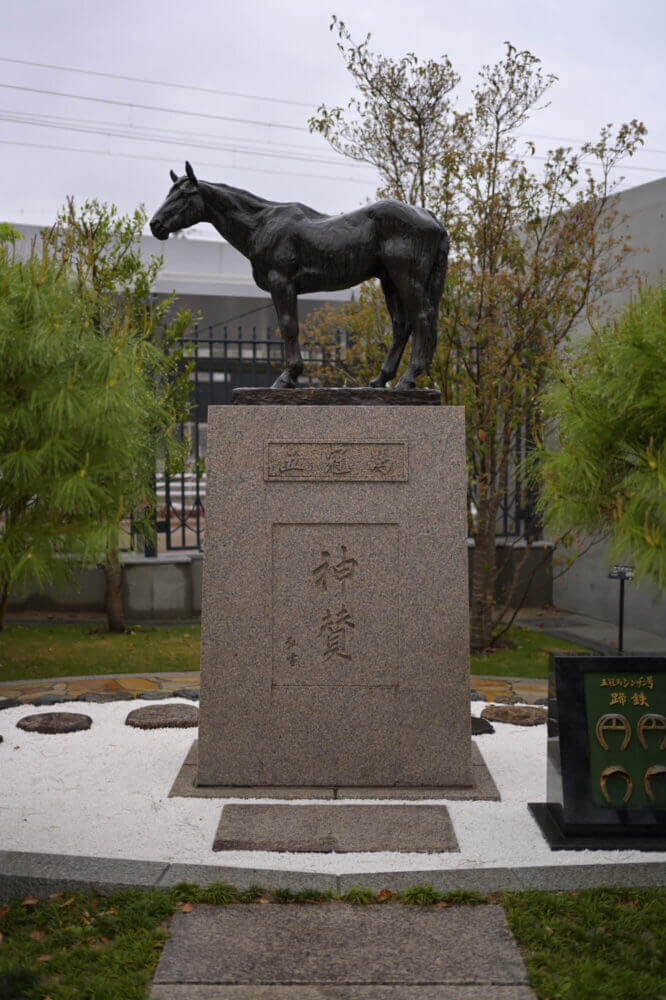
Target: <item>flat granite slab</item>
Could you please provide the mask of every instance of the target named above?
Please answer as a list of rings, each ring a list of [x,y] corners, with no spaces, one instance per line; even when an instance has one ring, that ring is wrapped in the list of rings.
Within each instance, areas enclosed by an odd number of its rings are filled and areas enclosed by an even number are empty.
[[[466,985],[338,986],[334,985],[276,986],[199,985],[185,984],[172,985],[155,984],[151,992],[152,1000],[534,1000],[535,993],[526,985],[497,986],[485,984],[479,986]]]
[[[477,744],[472,740],[471,755],[471,784],[467,786],[360,786],[354,787],[314,786],[248,786],[216,785],[200,786],[196,785],[198,741],[195,740],[190,748],[169,792],[169,797],[234,798],[266,798],[282,800],[303,799],[340,800],[344,799],[437,800],[443,799],[454,800],[500,801],[501,796]]]
[[[430,389],[401,390],[397,389],[362,387],[308,387],[292,389],[278,389],[259,387],[240,387],[232,390],[232,403],[238,405],[365,405],[400,405],[404,406],[441,405],[441,395],[439,391]]]
[[[435,853],[460,851],[447,806],[429,805],[349,805],[327,804],[303,805],[268,804],[229,804],[224,806],[213,844],[213,851],[232,850],[295,852],[414,852]]]
[[[157,966],[151,996],[158,998],[157,985],[195,985],[297,987],[313,986],[364,987],[356,996],[367,996],[366,987],[413,986],[527,986],[526,969],[501,907],[492,905],[421,909],[389,905],[364,908],[341,904],[313,906],[283,906],[275,905],[196,906],[189,914],[177,913],[171,923],[171,932]]]

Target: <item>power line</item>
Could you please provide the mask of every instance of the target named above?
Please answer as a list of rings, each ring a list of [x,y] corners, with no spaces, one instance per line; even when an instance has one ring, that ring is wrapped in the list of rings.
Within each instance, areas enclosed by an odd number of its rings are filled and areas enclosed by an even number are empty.
[[[317,106],[311,103],[290,99],[210,88],[188,84],[172,82],[92,70],[0,56],[0,62],[37,67],[97,77],[127,81],[217,95],[264,101],[268,102],[313,109]],[[551,141],[571,142],[582,146],[585,140],[568,137],[529,133],[520,133],[524,138],[541,139]],[[666,154],[666,150],[647,147],[642,147],[641,152],[656,154]]]
[[[294,131],[306,132],[309,130],[304,127],[279,123],[260,121],[216,114],[141,104],[134,102],[129,102],[106,98],[95,97],[39,88],[0,83],[0,88],[47,95],[117,106],[196,117],[233,122]]]
[[[226,145],[213,145],[191,137],[183,139],[157,135],[140,135],[130,126],[99,123],[99,127],[95,127],[95,123],[88,123],[84,120],[77,124],[59,124],[56,119],[46,120],[50,116],[34,115],[30,113],[0,111],[0,121],[6,121],[18,124],[62,130],[87,134],[95,134],[118,138],[128,138],[133,141],[137,141],[176,145],[188,145],[192,148],[211,150],[228,151],[242,155],[292,160],[300,162],[308,162],[344,166],[344,158],[335,159],[323,157],[316,157],[284,152],[279,150],[269,151],[253,148],[243,148]],[[363,165],[351,163],[347,165],[356,169],[369,169]]]
[[[315,106],[311,103],[290,99],[283,99],[274,97],[230,91],[151,79],[99,71],[95,71],[79,68],[62,66],[0,56],[0,62],[4,62],[100,77],[134,82],[225,96],[264,101],[274,103],[304,107],[314,110]]]
[[[666,167],[656,167],[652,168],[622,163],[613,166],[609,169],[618,170],[630,170],[646,172],[653,172],[666,174]],[[585,166],[594,166],[599,167],[602,165],[593,161],[583,159],[579,162]],[[549,157],[535,154],[529,158],[544,161],[549,160]]]
[[[15,115],[28,115],[38,119],[61,122],[70,122],[78,125],[82,123],[87,124],[123,128],[134,130],[141,129],[145,132],[154,132],[164,135],[177,136],[188,140],[193,137],[194,139],[211,138],[226,141],[238,141],[276,149],[312,150],[312,144],[294,143],[288,143],[280,140],[222,135],[218,133],[198,132],[185,132],[173,129],[142,124],[136,125],[132,123],[83,118],[60,115],[53,115],[37,112],[23,112],[5,108],[0,110],[0,114]]]
[[[551,141],[569,142],[574,143],[580,146],[584,145],[585,141],[569,137],[542,135],[544,134],[519,133],[522,138],[541,139]],[[666,150],[652,148],[641,146],[640,152],[655,154],[666,154]]]
[[[112,152],[103,150],[24,142],[13,140],[0,139],[0,144],[31,148],[80,153],[135,159],[172,164],[172,159],[147,155]],[[318,180],[325,179],[339,182],[362,184],[367,186],[368,182],[357,178],[319,174],[310,174],[263,168],[250,167],[199,161],[199,166],[209,166],[222,170],[235,170],[245,172],[256,172],[274,175],[297,177]]]

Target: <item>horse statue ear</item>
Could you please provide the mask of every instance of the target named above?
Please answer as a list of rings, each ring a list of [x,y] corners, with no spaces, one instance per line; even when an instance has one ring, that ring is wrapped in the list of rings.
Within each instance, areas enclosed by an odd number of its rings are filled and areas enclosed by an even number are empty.
[[[198,181],[195,175],[190,163],[186,160],[185,166],[186,170],[186,174],[189,180],[196,186],[198,186]]]
[[[170,171],[170,175],[171,179],[174,183],[176,182],[178,178],[174,170],[172,168]]]

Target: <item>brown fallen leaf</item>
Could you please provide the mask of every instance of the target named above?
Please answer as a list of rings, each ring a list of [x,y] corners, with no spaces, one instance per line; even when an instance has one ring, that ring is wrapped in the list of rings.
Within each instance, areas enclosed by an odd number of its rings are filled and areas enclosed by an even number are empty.
[[[74,897],[72,897],[67,900],[66,900],[59,904],[59,908],[64,908],[70,906],[74,901]]]
[[[190,913],[193,909],[193,905],[189,902],[184,904],[181,908],[181,912],[186,913]]]
[[[378,893],[377,900],[380,904],[392,898],[393,894],[390,890],[386,889],[383,889]]]
[[[445,901],[441,901],[437,903],[436,902],[435,906],[441,908],[448,908],[454,905],[450,902]]]
[[[103,950],[109,946],[112,941],[108,938],[103,937],[89,943],[89,946],[92,950],[99,951]]]
[[[1,946],[3,939],[3,935],[1,931],[0,933],[0,944]]]
[[[267,896],[263,895],[258,898],[257,902],[261,904],[267,904],[272,902],[271,896]]]
[[[10,906],[7,904],[0,904],[0,919],[4,919],[8,914],[10,910]]]
[[[45,954],[38,956],[36,959],[37,962],[46,962],[50,960],[52,956],[49,954]]]
[[[23,906],[36,905],[40,902],[36,898],[28,896],[22,901],[20,905]]]
[[[38,940],[42,939],[46,936],[45,932],[39,931],[40,930],[35,930],[30,933],[29,937],[34,940]]]
[[[64,893],[58,892],[49,895],[48,898],[49,901],[54,901],[54,900],[62,898],[63,894]]]
[[[91,903],[91,909],[92,909],[94,913],[98,908],[98,906],[99,902],[97,898],[92,898]]]

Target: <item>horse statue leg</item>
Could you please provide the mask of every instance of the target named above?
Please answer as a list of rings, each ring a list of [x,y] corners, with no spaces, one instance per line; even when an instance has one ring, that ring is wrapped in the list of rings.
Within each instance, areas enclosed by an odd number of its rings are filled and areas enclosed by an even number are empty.
[[[377,376],[370,381],[370,386],[374,388],[382,388],[395,377],[401,359],[409,336],[409,328],[406,315],[399,297],[393,283],[387,278],[383,278],[381,282],[385,300],[392,321],[393,337],[388,353]]]
[[[272,284],[271,294],[276,312],[281,335],[285,345],[285,358],[287,367],[273,383],[272,388],[296,388],[298,376],[303,373],[303,363],[299,343],[299,330],[297,306],[297,297],[293,286],[288,282],[281,282]]]

